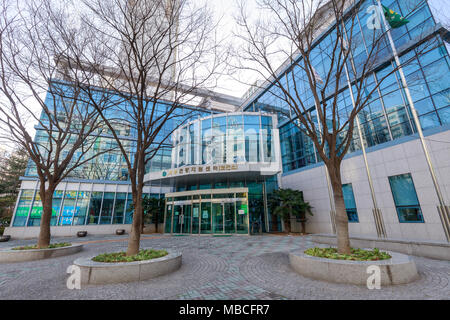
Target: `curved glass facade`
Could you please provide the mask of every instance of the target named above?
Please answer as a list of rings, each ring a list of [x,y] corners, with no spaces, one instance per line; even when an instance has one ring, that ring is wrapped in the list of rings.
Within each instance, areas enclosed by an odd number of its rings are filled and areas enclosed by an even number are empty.
[[[194,121],[176,130],[172,136],[173,147],[172,156],[172,170],[163,172],[163,178],[171,179],[176,192],[166,197],[165,233],[212,234],[248,234],[278,230],[279,220],[270,214],[267,204],[267,196],[277,185],[276,173],[280,170],[280,157],[276,144],[279,144],[278,138],[277,119],[275,115],[251,112],[215,115]]]
[[[259,113],[231,113],[212,116],[195,121],[175,131],[172,137],[174,147],[172,153],[172,168],[196,165],[251,163],[270,163],[275,161],[275,156],[273,144],[273,130],[276,119],[271,115],[266,115]]]

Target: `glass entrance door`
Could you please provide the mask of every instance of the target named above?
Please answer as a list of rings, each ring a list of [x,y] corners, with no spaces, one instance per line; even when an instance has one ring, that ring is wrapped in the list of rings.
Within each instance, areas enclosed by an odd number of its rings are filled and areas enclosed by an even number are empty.
[[[208,190],[206,191],[200,191],[200,195],[184,195],[189,192],[172,193],[167,199],[165,214],[165,229],[166,233],[181,234],[249,234],[249,210],[247,192],[229,192],[219,193],[215,190]]]
[[[235,228],[235,218],[236,220],[235,211],[235,203],[233,202],[228,202],[223,204],[224,212],[224,223],[225,223],[224,227],[225,231],[223,231],[227,234],[235,233],[236,229]]]
[[[231,234],[236,232],[236,221],[235,202],[222,202],[220,203],[212,203],[213,227],[213,234]]]
[[[182,206],[180,205],[174,205],[173,216],[173,233],[182,233],[183,224],[184,222],[184,218],[182,214]]]
[[[223,204],[221,203],[212,203],[213,226],[213,233],[218,234],[223,234],[224,232],[224,221],[223,208]]]
[[[183,205],[183,226],[181,234],[182,233],[191,233],[191,226],[192,210],[192,205],[190,204],[186,205]]]
[[[201,233],[204,234],[208,234],[212,233],[212,220],[211,207],[211,203],[209,202],[202,202],[201,205]]]
[[[192,206],[192,234],[197,234],[199,233],[200,223],[200,203],[193,203]]]
[[[173,207],[173,233],[180,234],[191,233],[192,211],[192,204],[175,203]]]

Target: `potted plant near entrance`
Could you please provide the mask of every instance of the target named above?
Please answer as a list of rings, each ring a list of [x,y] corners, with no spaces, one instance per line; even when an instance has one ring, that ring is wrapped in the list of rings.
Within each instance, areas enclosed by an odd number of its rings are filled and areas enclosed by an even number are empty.
[[[291,218],[296,217],[298,222],[300,222],[302,226],[302,233],[306,235],[306,222],[307,220],[306,215],[308,214],[312,216],[313,214],[311,210],[312,208],[309,203],[304,201],[303,197],[303,193],[300,191],[289,189],[278,189],[280,190],[275,190],[269,200],[269,204],[271,207],[272,211],[275,215],[279,215],[282,219],[284,223],[286,232],[290,233],[292,228],[291,223]]]

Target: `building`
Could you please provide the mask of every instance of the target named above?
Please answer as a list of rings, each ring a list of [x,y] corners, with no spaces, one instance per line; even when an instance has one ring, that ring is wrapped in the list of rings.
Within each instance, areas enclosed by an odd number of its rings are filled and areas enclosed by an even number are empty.
[[[307,223],[307,231],[313,233],[333,233],[332,207],[325,168],[311,142],[296,126],[288,108],[271,93],[272,87],[263,85],[262,89],[252,89],[242,101],[208,92],[203,95],[204,103],[197,107],[198,114],[174,132],[171,143],[152,161],[148,170],[146,194],[166,198],[164,232],[174,234],[247,234],[282,230],[280,220],[271,215],[267,203],[271,191],[277,188],[290,188],[302,191],[305,199],[312,205],[314,214]],[[394,72],[372,97],[369,105],[359,116],[375,193],[387,238],[427,240],[446,242],[445,223],[438,209],[439,203],[421,144],[399,76]],[[424,2],[420,9],[408,17],[409,23],[395,31],[393,36],[401,57],[418,57],[404,70],[430,151],[431,158],[446,205],[450,204],[450,83],[449,35],[447,30],[435,20],[428,4]],[[53,234],[73,234],[78,230],[87,230],[94,233],[113,233],[117,226],[129,225],[132,211],[127,200],[130,196],[125,174],[117,158],[105,156],[89,166],[93,169],[80,171],[93,174],[75,176],[65,182],[56,193]],[[358,137],[355,133],[351,150],[343,162],[343,188],[351,235],[377,236],[370,186]],[[28,237],[36,235],[39,221],[39,198],[36,192],[37,184],[30,167],[23,182],[12,225],[6,232],[17,237]],[[356,51],[363,52],[369,40],[364,38],[364,22],[368,17],[366,10],[374,1],[365,0],[361,8],[355,33],[364,40]],[[386,62],[373,69],[368,86],[393,68],[393,58],[387,46]],[[420,1],[387,0],[382,3],[407,17],[410,4]],[[417,50],[423,42],[424,36],[435,39],[439,46],[421,57],[417,56]],[[326,47],[334,23],[330,23],[316,38],[315,47]],[[344,110],[352,107],[348,89],[340,93],[339,107]],[[318,48],[315,69],[320,70],[327,67]],[[299,231],[301,226],[293,220],[293,231]],[[279,71],[282,77],[289,68]],[[311,110],[314,115],[314,104],[311,99]],[[311,96],[305,89],[305,97]]]

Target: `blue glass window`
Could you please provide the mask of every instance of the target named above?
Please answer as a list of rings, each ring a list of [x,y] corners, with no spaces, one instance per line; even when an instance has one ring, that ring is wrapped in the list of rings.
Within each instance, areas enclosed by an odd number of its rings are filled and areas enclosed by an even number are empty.
[[[424,222],[424,221],[417,195],[411,174],[410,173],[389,177],[389,181],[396,208],[400,223]]]
[[[359,221],[356,205],[356,204],[353,191],[352,184],[346,184],[342,186],[345,205],[349,222],[354,223],[358,223]]]

